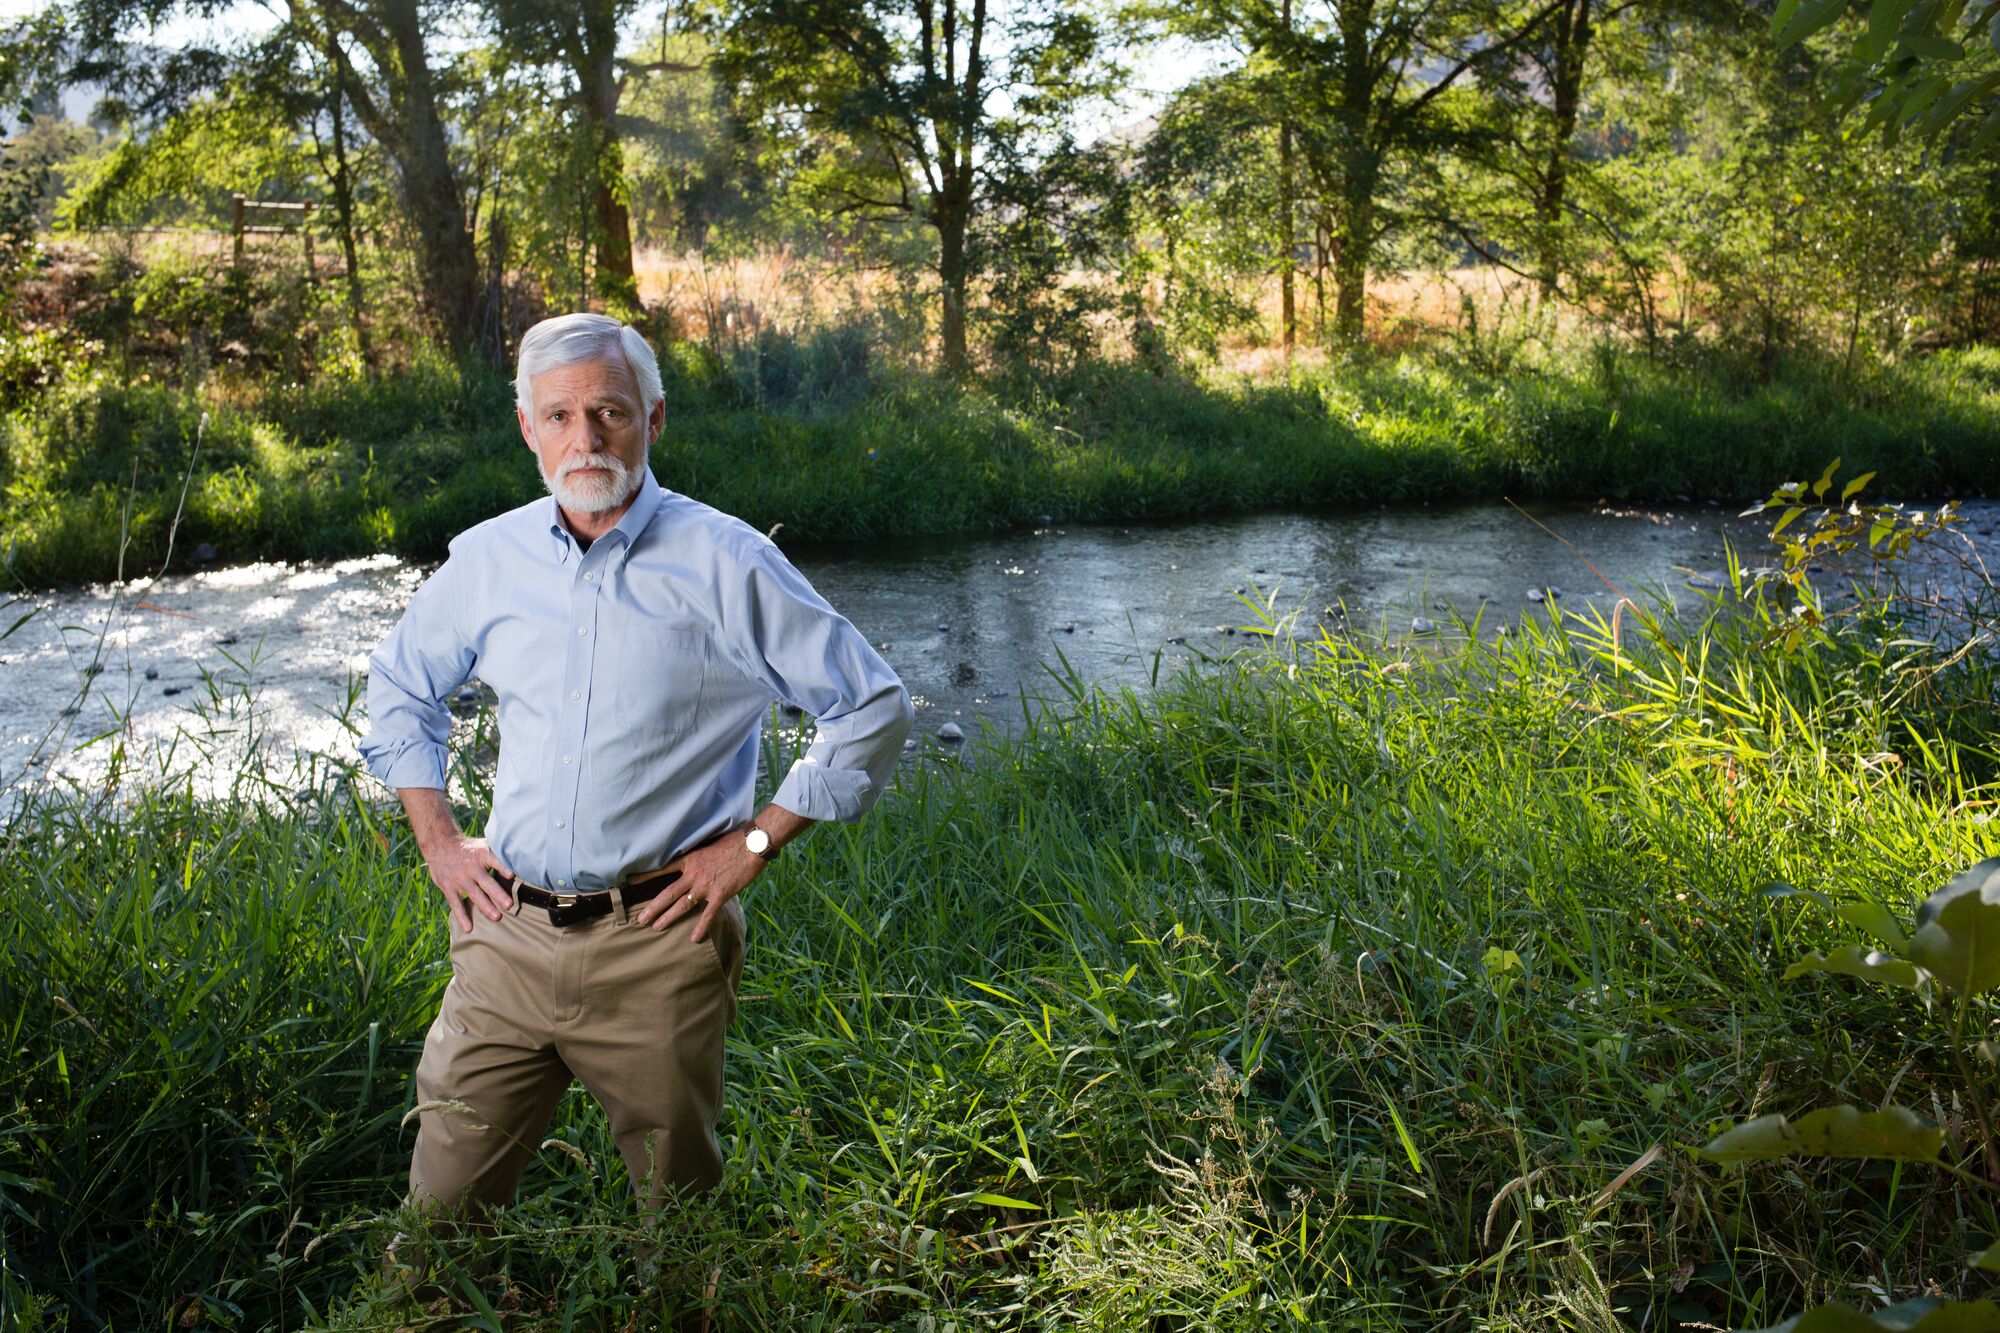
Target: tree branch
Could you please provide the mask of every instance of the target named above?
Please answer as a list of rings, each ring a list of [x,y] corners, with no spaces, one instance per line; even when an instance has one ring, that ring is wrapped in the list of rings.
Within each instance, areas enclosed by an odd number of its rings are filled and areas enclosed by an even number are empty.
[[[1562,0],[1547,5],[1505,40],[1468,55],[1420,95],[1391,114],[1393,119],[1404,120],[1413,116],[1448,89],[1472,66],[1522,43],[1561,7]]]
[[[1421,219],[1441,225],[1457,234],[1462,242],[1487,262],[1527,280],[1541,282],[1540,276],[1526,271],[1496,254],[1476,237],[1458,220],[1439,214],[1416,215]],[[1562,299],[1573,303],[1572,297],[1557,286],[1554,293]]]

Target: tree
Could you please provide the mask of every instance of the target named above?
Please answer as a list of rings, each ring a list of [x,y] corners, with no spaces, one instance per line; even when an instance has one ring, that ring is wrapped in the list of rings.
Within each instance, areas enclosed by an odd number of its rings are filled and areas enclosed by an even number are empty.
[[[1248,279],[1268,277],[1274,248],[1283,256],[1289,207],[1284,172],[1284,125],[1271,126],[1269,84],[1252,68],[1239,68],[1195,81],[1180,90],[1158,114],[1132,165],[1134,244],[1123,260],[1127,282],[1158,288],[1154,300],[1168,345],[1214,358],[1224,334],[1255,324],[1257,311],[1239,295]],[[1296,320],[1296,306],[1280,317]]]
[[[345,264],[350,320],[362,360],[373,361],[364,313],[366,305],[357,238],[354,173],[349,151],[345,115],[347,92],[333,44],[329,39],[323,48],[326,58],[323,64],[328,131],[325,141],[320,137],[317,117],[309,118],[316,156],[320,159],[322,174],[328,179],[334,199],[336,219]]]
[[[1316,5],[1273,0],[1191,0],[1187,7],[1169,11],[1172,25],[1194,38],[1233,42],[1287,94],[1273,103],[1283,142],[1288,140],[1328,207],[1336,304],[1332,333],[1337,342],[1351,345],[1361,340],[1369,264],[1382,240],[1402,223],[1393,197],[1400,172],[1454,148],[1459,137],[1447,97],[1471,76],[1508,66],[1561,7],[1565,0],[1322,0]]]
[[[364,128],[394,161],[405,209],[418,241],[420,280],[432,315],[449,344],[463,353],[479,344],[481,293],[476,249],[427,45],[431,22],[417,0],[288,0],[292,24],[303,40],[326,52],[346,99]]]
[[[797,181],[843,218],[913,222],[935,233],[934,269],[941,288],[942,365],[954,376],[968,370],[967,309],[977,263],[970,245],[974,221],[993,199],[995,179],[1058,147],[1071,112],[1082,99],[1108,91],[1115,72],[1102,58],[1098,25],[1062,0],[1024,0],[996,9],[986,0],[743,0],[726,22],[724,68],[743,96],[755,104]]]
[[[575,110],[588,155],[595,250],[594,283],[598,295],[615,308],[632,312],[639,304],[634,268],[631,217],[620,108],[630,76],[636,73],[686,73],[700,70],[701,63],[669,58],[663,29],[660,55],[648,61],[619,56],[619,34],[638,7],[638,0],[493,0],[498,29],[504,46],[513,58],[559,64],[573,81]]]
[[[1437,222],[1487,262],[1532,281],[1542,307],[1557,299],[1582,304],[1631,267],[1631,255],[1623,251],[1623,223],[1631,204],[1606,177],[1605,167],[1633,151],[1643,122],[1650,129],[1670,101],[1680,53],[1699,50],[1704,60],[1727,59],[1743,28],[1735,10],[1703,0],[1560,0],[1553,14],[1520,49],[1516,62],[1483,71],[1478,84],[1489,96],[1479,113],[1488,130],[1469,150],[1431,207]]]
[[[425,12],[418,0],[287,0],[288,23],[236,51],[193,46],[167,53],[141,47],[128,38],[178,13],[214,18],[224,13],[223,0],[74,0],[72,11],[80,55],[69,77],[106,86],[115,101],[138,116],[159,123],[247,74],[270,85],[299,77],[323,60],[348,107],[394,163],[404,207],[417,241],[419,278],[431,317],[450,345],[463,352],[477,343],[480,294],[476,257],[427,42],[439,15]],[[317,117],[325,106],[317,95],[294,98],[303,115]]]

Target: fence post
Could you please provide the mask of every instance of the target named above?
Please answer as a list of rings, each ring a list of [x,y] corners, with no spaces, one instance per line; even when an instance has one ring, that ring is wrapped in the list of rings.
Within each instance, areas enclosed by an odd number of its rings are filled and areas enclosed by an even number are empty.
[[[304,204],[301,227],[304,244],[304,251],[308,280],[311,285],[317,286],[317,281],[312,224],[315,205],[309,201]]]
[[[240,268],[244,262],[245,198],[241,193],[232,195],[233,264]]]

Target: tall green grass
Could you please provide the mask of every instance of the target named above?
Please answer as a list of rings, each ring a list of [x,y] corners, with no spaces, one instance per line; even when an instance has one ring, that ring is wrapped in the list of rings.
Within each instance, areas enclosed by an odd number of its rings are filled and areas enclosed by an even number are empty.
[[[1502,372],[1428,355],[1302,371],[1276,384],[1153,372],[1135,365],[1093,365],[1055,382],[958,386],[905,371],[798,352],[803,368],[759,362],[753,374],[683,345],[668,356],[669,419],[653,463],[663,481],[796,542],[952,533],[1056,520],[1167,518],[1275,507],[1516,496],[1656,498],[1760,495],[1839,456],[1916,494],[2000,489],[2000,350],[1970,349],[1844,377],[1813,361],[1790,362],[1772,383],[1746,379],[1725,361],[1658,362],[1633,353],[1580,347]],[[96,579],[158,564],[186,476],[193,478],[182,529],[184,558],[206,541],[226,560],[344,556],[384,550],[432,558],[464,527],[539,493],[539,480],[513,423],[511,389],[494,375],[423,359],[391,376],[305,385],[245,385],[206,396],[92,367],[0,418],[0,535],[19,578],[35,583]],[[198,457],[192,446],[204,411],[212,422]]]
[[[661,1280],[641,1287],[631,1261],[644,1244],[599,1113],[573,1092],[551,1132],[583,1156],[547,1149],[477,1255],[398,1226],[412,1066],[446,974],[444,916],[400,824],[338,782],[275,803],[152,794],[115,819],[84,794],[48,796],[16,816],[0,857],[0,1231],[7,1300],[48,1327],[407,1327],[415,1317],[374,1274],[384,1245],[439,1249],[437,1276],[473,1328],[645,1327],[706,1298],[724,1327],[1213,1329],[1761,1326],[1816,1302],[1979,1287],[1964,1258],[2000,1232],[1991,1202],[1890,1164],[1715,1168],[1690,1149],[1748,1115],[1841,1102],[1932,1107],[1961,1151],[1971,1131],[1947,1053],[1900,1001],[1833,977],[1781,983],[1784,965],[1846,932],[1787,885],[1904,910],[1992,844],[1992,664],[1976,653],[1948,668],[1874,624],[1792,658],[1770,654],[1731,612],[1648,631],[1533,619],[1505,639],[1390,648],[1324,638],[1213,670],[1168,671],[1146,696],[1085,690],[962,760],[913,763],[865,822],[820,829],[750,890],[751,953],[729,1055],[725,1189],[668,1219]]]

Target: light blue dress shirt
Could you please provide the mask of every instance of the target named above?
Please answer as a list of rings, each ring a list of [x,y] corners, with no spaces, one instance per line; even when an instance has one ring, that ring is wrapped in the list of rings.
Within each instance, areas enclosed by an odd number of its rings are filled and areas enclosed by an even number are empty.
[[[816,735],[775,792],[775,804],[809,819],[852,821],[867,809],[890,779],[914,715],[899,678],[856,629],[826,603],[768,539],[733,517],[662,488],[648,470],[635,501],[613,530],[582,550],[547,497],[479,524],[452,541],[448,560],[417,590],[401,620],[371,657],[367,696],[371,729],[359,745],[368,768],[392,788],[446,786],[449,694],[475,674],[496,691],[500,750],[486,835],[499,859],[523,880],[573,892],[601,891],[751,817],[761,723],[773,700],[782,700],[817,718]]]

